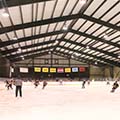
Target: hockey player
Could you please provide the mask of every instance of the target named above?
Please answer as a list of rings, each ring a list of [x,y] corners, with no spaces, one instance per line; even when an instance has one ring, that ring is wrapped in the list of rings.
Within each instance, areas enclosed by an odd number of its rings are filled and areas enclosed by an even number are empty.
[[[7,80],[4,82],[6,83],[5,88],[6,86],[8,91],[9,89],[9,81]]]
[[[61,78],[59,81],[60,86],[61,85],[63,85],[63,80]]]
[[[13,89],[12,86],[13,82],[12,78],[10,81],[9,79],[9,86],[12,90]]]
[[[88,78],[87,83],[89,86],[90,84],[90,80]]]
[[[106,84],[109,85],[110,85],[109,79],[106,79]]]
[[[45,80],[43,81],[43,85],[42,89],[44,89],[46,87],[47,83],[47,81]]]
[[[37,86],[38,88],[39,82],[39,80],[35,80],[34,84],[36,89]]]
[[[115,92],[115,91],[119,86],[119,85],[116,80],[113,85],[113,87],[111,91],[111,92]]]
[[[12,80],[7,80],[5,81],[6,85],[4,85],[8,88],[6,89],[9,90],[9,88],[13,89],[12,86]]]
[[[84,80],[83,79],[82,88],[86,88],[85,87],[86,80]]]

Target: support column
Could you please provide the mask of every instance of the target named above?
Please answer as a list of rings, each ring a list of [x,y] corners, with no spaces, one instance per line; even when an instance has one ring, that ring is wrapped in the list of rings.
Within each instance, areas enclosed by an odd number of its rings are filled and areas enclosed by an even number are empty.
[[[89,78],[90,80],[90,67],[91,67],[89,63],[88,66],[88,70]]]
[[[71,67],[71,60],[69,56],[68,61],[68,66]]]
[[[51,60],[50,65],[52,68],[53,64],[53,55],[51,51],[50,58],[50,62]]]
[[[34,75],[34,56],[32,59],[32,63],[33,75],[32,73],[33,80],[35,76]]]
[[[114,67],[112,67],[114,66],[110,67],[110,74],[111,78],[114,78]]]

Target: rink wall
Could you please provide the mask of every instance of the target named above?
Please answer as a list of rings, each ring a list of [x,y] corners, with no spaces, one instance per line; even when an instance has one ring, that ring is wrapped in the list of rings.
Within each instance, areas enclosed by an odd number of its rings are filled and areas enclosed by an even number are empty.
[[[104,73],[104,69],[101,67],[94,66],[90,66],[90,79],[94,79],[103,78],[105,77]]]
[[[2,57],[0,57],[0,77],[9,77],[10,75],[10,64],[9,60],[6,59]]]
[[[120,67],[115,67],[114,70],[114,77],[116,78],[120,78]]]
[[[120,67],[109,67],[111,66],[102,67],[90,66],[90,79],[104,80],[104,78],[110,78],[113,79],[111,78],[116,79],[120,79]]]

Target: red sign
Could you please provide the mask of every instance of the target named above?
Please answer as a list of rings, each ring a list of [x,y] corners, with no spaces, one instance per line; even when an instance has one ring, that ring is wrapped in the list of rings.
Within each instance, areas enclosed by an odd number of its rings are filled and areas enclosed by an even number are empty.
[[[81,67],[79,68],[80,72],[85,72],[85,67]]]
[[[64,69],[62,68],[58,68],[57,71],[59,73],[63,73],[64,71]]]

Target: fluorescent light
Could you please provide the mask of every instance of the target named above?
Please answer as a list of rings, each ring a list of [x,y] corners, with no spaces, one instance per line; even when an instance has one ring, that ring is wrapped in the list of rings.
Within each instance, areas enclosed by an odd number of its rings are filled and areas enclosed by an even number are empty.
[[[21,48],[18,48],[18,51],[21,52]]]
[[[71,58],[74,58],[73,54],[72,56],[71,54]]]
[[[48,54],[51,54],[51,51],[49,51]]]
[[[103,34],[105,35],[103,36],[106,41],[108,38],[109,38],[107,34]]]
[[[95,62],[96,65],[99,63]]]
[[[120,58],[120,55],[118,55],[118,58]]]
[[[26,59],[24,57],[24,56],[21,56],[22,60]]]
[[[5,10],[4,10],[1,15],[4,17],[9,17],[8,11],[7,13]]]
[[[24,57],[22,54],[21,57]]]
[[[86,46],[87,49],[89,49],[89,46]]]
[[[57,45],[58,41],[58,40],[56,40],[55,42]]]
[[[59,41],[57,39],[54,43],[54,45],[58,44]]]
[[[79,53],[75,53],[75,56],[79,56]]]
[[[85,4],[86,2],[86,0],[80,0],[81,5],[82,4]]]
[[[23,60],[26,58],[22,57],[22,61]]]
[[[105,34],[104,38],[108,38],[107,34],[106,36]]]
[[[63,31],[64,29],[65,31],[69,29],[68,28],[65,24],[63,27]]]
[[[13,37],[13,40],[17,40],[17,37]]]

